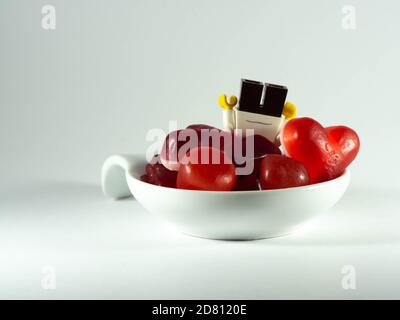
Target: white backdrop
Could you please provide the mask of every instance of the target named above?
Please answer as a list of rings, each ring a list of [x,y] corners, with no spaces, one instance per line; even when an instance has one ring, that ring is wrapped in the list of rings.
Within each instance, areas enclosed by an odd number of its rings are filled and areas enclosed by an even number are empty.
[[[399,186],[398,173],[397,123],[399,114],[398,85],[400,46],[396,40],[400,25],[398,19],[399,1],[334,1],[330,0],[278,1],[99,1],[6,1],[0,3],[0,38],[2,42],[0,53],[0,144],[2,148],[1,184],[30,179],[67,179],[98,183],[99,169],[105,157],[114,152],[142,152],[148,144],[144,138],[148,128],[168,128],[168,120],[176,120],[182,125],[201,122],[221,126],[221,113],[216,99],[221,92],[238,94],[241,77],[288,85],[288,98],[298,104],[300,116],[313,116],[325,125],[344,124],[357,129],[362,141],[361,153],[353,167],[353,184],[374,187]],[[53,4],[56,10],[56,30],[44,30],[41,25],[43,4]],[[356,11],[355,30],[343,29],[343,5],[353,5]]]
[[[221,112],[216,101],[220,93],[239,94],[240,77],[287,85],[289,89],[288,99],[296,103],[300,116],[312,116],[325,125],[344,124],[354,128],[359,134],[362,144],[360,153],[352,167],[352,182],[349,194],[357,203],[351,202],[352,211],[360,208],[355,224],[368,216],[370,224],[362,227],[372,238],[360,242],[362,246],[372,244],[377,239],[384,244],[399,241],[385,229],[373,229],[383,221],[375,218],[386,204],[391,214],[385,218],[394,234],[399,223],[391,220],[398,213],[399,173],[398,124],[400,113],[398,94],[400,67],[399,23],[400,2],[395,0],[374,1],[370,0],[290,0],[277,1],[179,0],[158,1],[64,0],[1,0],[0,5],[0,137],[1,155],[0,178],[0,212],[2,251],[17,256],[2,256],[8,263],[1,277],[11,287],[16,284],[10,274],[27,255],[15,253],[14,245],[24,252],[41,252],[39,248],[52,248],[52,243],[57,243],[68,252],[67,239],[73,234],[81,241],[87,231],[94,237],[100,232],[103,245],[107,246],[109,237],[120,240],[116,248],[125,241],[137,245],[127,234],[110,236],[88,226],[111,222],[94,211],[104,208],[100,192],[99,178],[102,162],[109,154],[143,152],[149,143],[145,141],[146,132],[151,128],[168,129],[168,120],[177,120],[182,127],[194,122],[221,126]],[[56,10],[56,30],[42,29],[42,6],[52,4]],[[357,236],[353,239],[351,230],[346,230],[344,235],[324,239],[335,246],[357,243]],[[355,29],[347,29],[344,6],[353,6],[355,10]],[[287,284],[293,283],[304,270],[310,270],[309,264],[301,266]],[[83,226],[79,216],[92,210],[93,214]],[[45,254],[42,262],[28,261],[38,268],[50,259]],[[81,210],[71,205],[77,200],[86,205]],[[61,228],[56,221],[62,222],[66,229],[51,231],[53,227]],[[255,296],[269,296],[260,287]],[[19,290],[30,286],[26,282],[19,282]],[[322,283],[320,289],[333,295],[336,291],[324,288]],[[157,289],[153,282],[146,294]],[[226,297],[220,288],[216,297]],[[98,200],[92,208],[91,195]],[[26,279],[32,270],[24,269]],[[62,265],[63,254],[56,259]],[[372,267],[364,275],[373,275]],[[114,274],[111,267],[107,272],[110,277]],[[50,243],[38,234],[48,236]],[[341,257],[334,265],[342,265]],[[327,274],[319,271],[322,280]],[[345,230],[347,221],[339,226]],[[65,220],[68,214],[75,220]],[[283,266],[277,262],[276,271]],[[168,294],[165,286],[160,292]],[[34,225],[37,218],[41,225]],[[296,252],[292,257],[298,261]]]

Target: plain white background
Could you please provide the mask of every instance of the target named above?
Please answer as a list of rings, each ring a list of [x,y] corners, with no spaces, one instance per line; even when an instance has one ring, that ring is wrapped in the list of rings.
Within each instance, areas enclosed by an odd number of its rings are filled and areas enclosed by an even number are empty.
[[[104,1],[41,1],[3,0],[0,4],[0,143],[1,150],[0,183],[0,298],[183,298],[340,298],[399,297],[399,209],[398,139],[400,50],[398,39],[400,4],[396,0],[372,1],[295,0],[273,1]],[[221,113],[216,100],[220,93],[238,94],[240,77],[288,85],[288,99],[298,104],[299,116],[312,116],[325,125],[345,124],[358,131],[362,144],[360,154],[352,166],[352,181],[350,189],[341,203],[302,233],[284,238],[246,243],[217,242],[191,238],[179,234],[143,211],[135,201],[110,202],[103,198],[98,181],[102,162],[109,154],[143,152],[149,144],[144,137],[150,128],[168,129],[168,120],[177,120],[182,127],[194,122],[221,126]],[[357,269],[357,290],[343,291],[341,268],[349,263]],[[53,265],[57,273],[57,289],[48,291],[41,287],[42,267]],[[43,30],[41,9],[47,3],[56,8],[56,30]],[[343,8],[350,4],[356,9],[356,29],[343,29]]]

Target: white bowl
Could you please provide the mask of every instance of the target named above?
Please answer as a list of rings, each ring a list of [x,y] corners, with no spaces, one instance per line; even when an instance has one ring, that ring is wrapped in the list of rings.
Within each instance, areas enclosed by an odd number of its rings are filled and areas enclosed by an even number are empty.
[[[347,169],[342,176],[330,181],[307,186],[276,190],[220,192],[212,191],[197,191],[177,189],[162,187],[143,182],[139,178],[144,172],[144,168],[146,163],[145,156],[129,155],[116,155],[108,158],[105,162],[102,169],[102,186],[104,194],[109,197],[116,199],[128,196],[132,194],[146,210],[161,217],[173,225],[183,233],[203,238],[231,240],[248,240],[275,237],[291,233],[307,222],[334,206],[346,191],[350,181],[350,173]]]

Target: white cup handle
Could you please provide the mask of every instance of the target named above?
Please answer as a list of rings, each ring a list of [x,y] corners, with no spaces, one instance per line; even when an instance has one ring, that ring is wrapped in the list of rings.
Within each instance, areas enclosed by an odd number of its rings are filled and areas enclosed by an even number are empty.
[[[141,158],[136,155],[113,155],[106,159],[102,167],[101,175],[101,179],[102,189],[105,196],[110,198],[117,199],[123,198],[131,196],[131,192],[130,191],[127,183],[126,176],[132,169],[135,164],[139,162]]]

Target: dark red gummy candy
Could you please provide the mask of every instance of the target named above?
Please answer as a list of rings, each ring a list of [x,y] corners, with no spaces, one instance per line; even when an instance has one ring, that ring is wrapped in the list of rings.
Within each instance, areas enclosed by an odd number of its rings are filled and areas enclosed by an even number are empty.
[[[177,171],[171,171],[166,168],[161,164],[159,159],[159,155],[155,155],[151,161],[151,162],[147,164],[145,168],[146,172],[140,179],[145,182],[164,187],[176,188]]]
[[[259,181],[258,177],[256,173],[253,173],[249,175],[238,176],[237,179],[236,183],[232,191],[244,191],[261,190]]]

